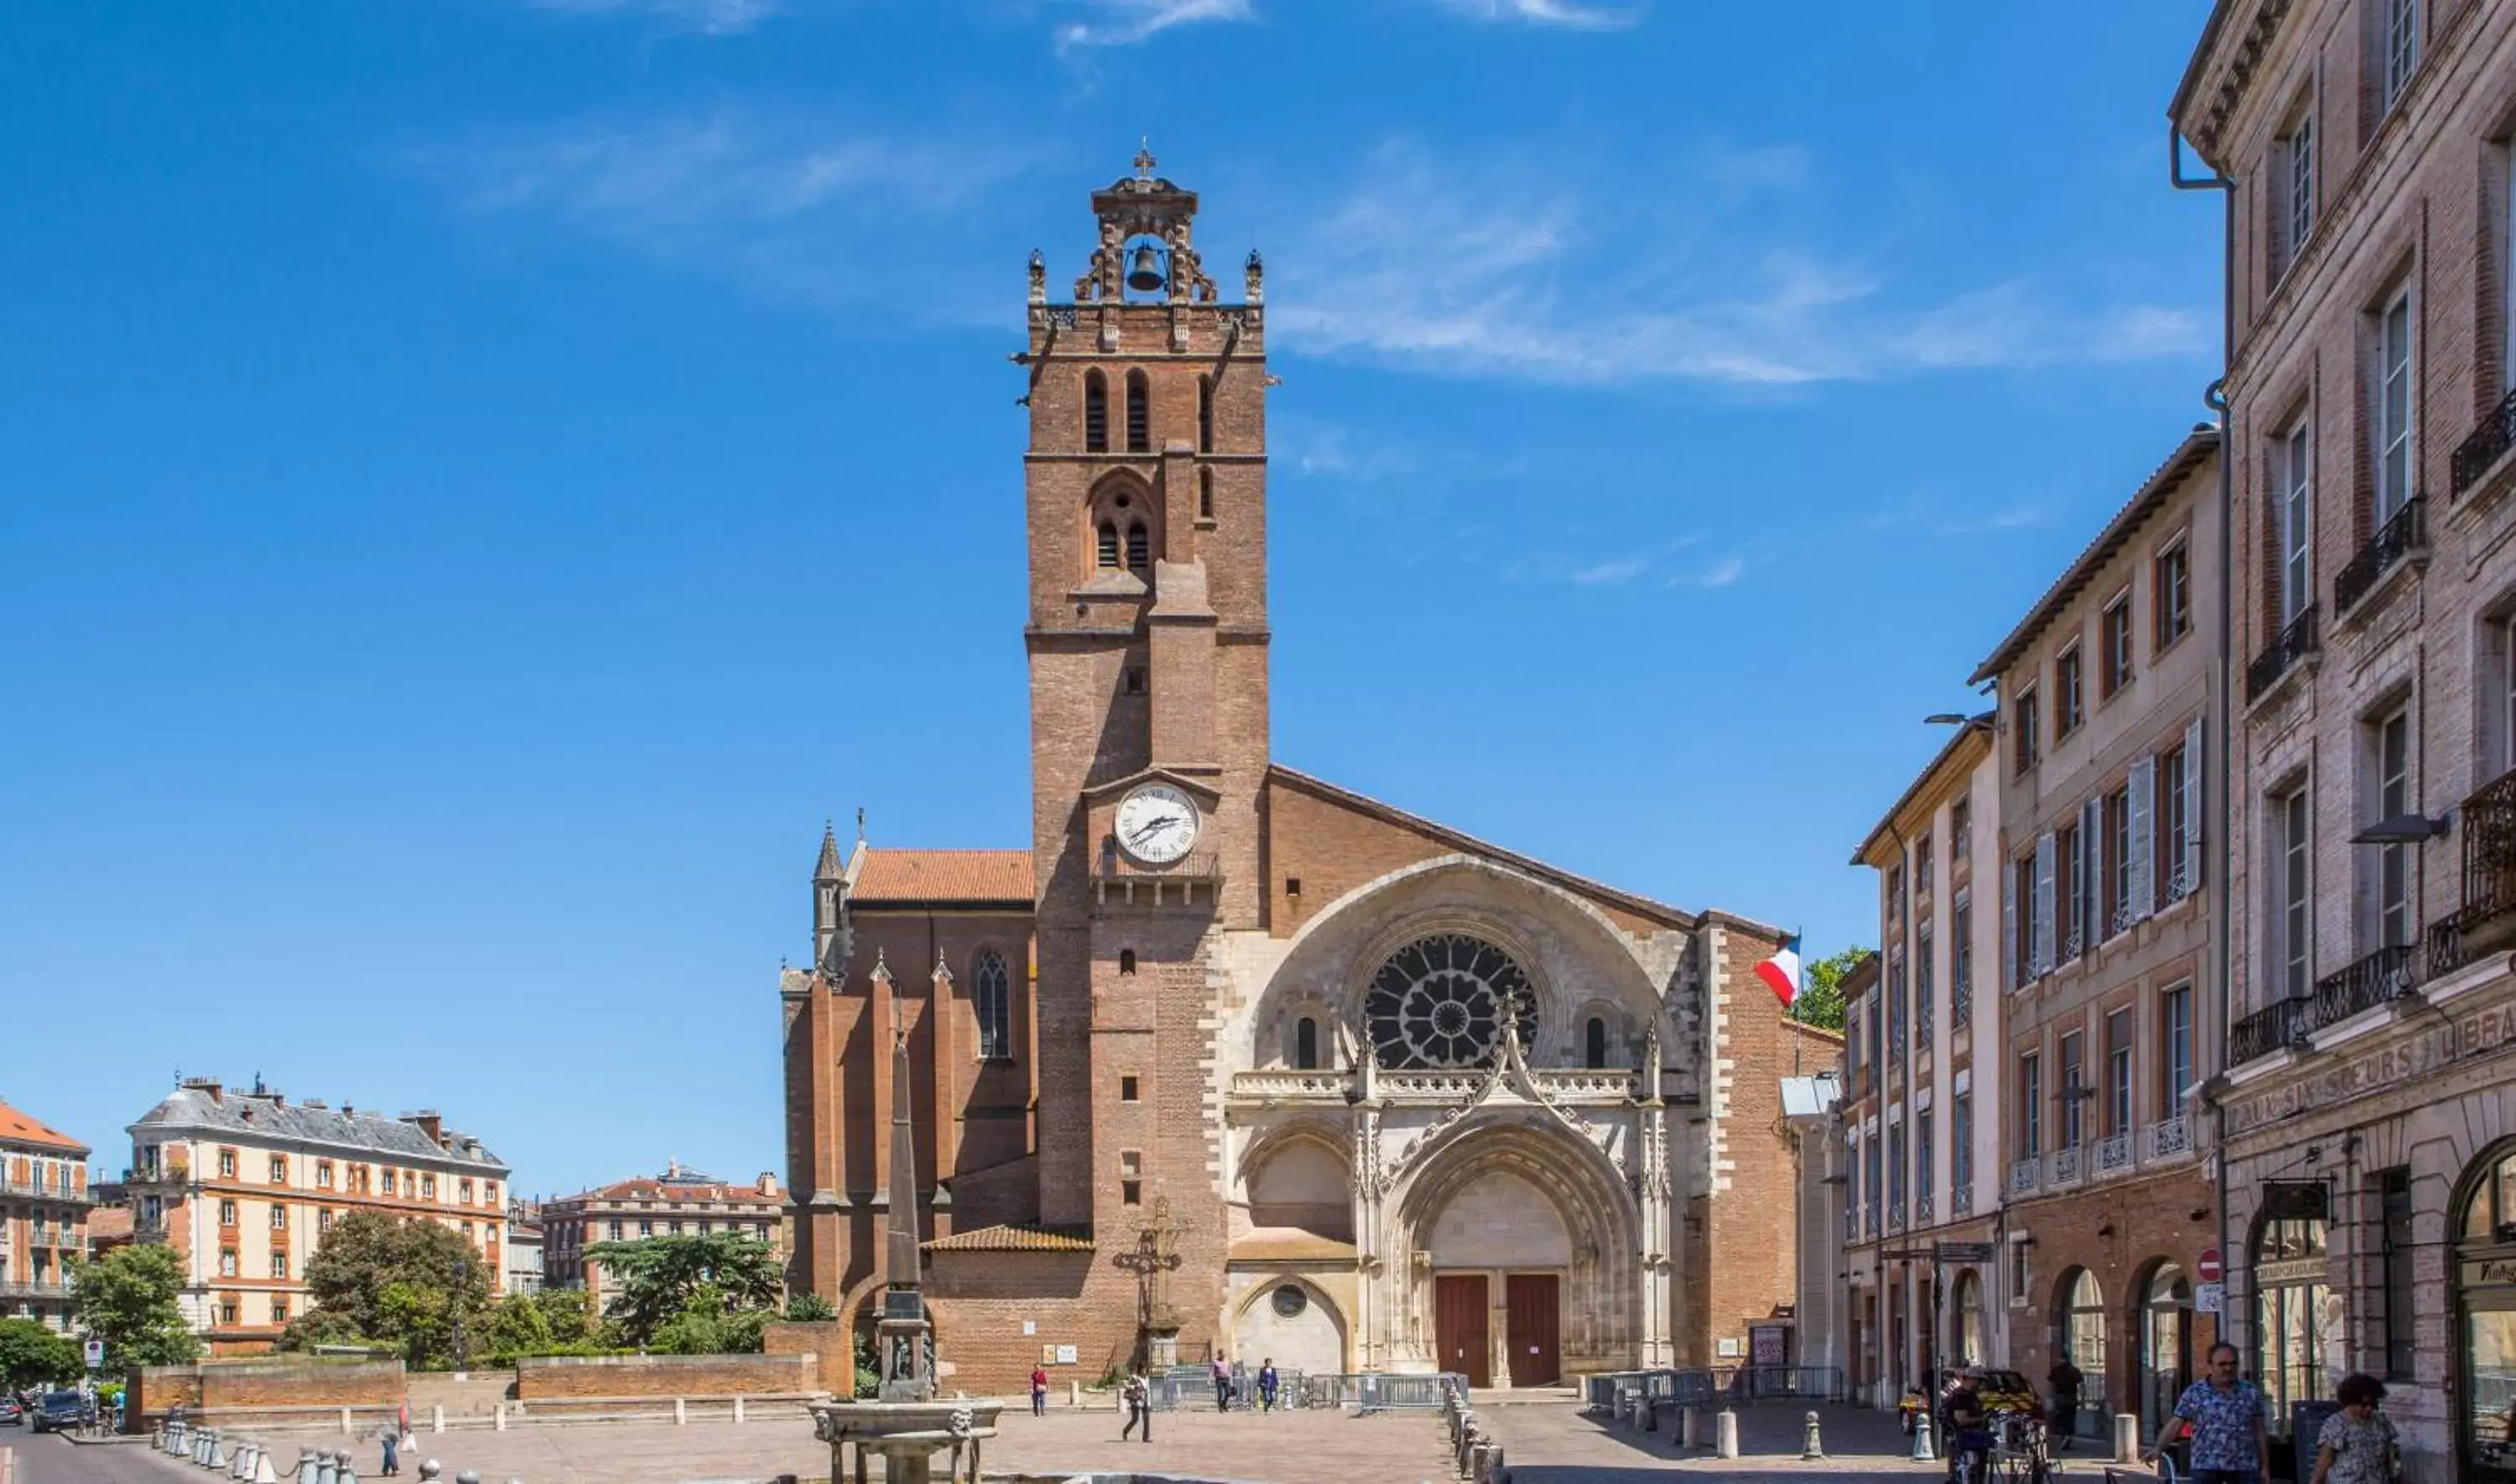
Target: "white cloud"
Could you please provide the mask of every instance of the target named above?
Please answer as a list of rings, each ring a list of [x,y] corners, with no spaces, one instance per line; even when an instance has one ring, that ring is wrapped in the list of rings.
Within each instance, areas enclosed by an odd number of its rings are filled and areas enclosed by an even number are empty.
[[[1612,30],[1627,28],[1637,23],[1642,16],[1641,8],[1614,8],[1573,3],[1570,0],[1444,0],[1448,9],[1488,21],[1514,21],[1568,29],[1588,30]]]
[[[1447,375],[1581,383],[1656,379],[1771,387],[1954,369],[2117,360],[2203,353],[2200,316],[2179,309],[2138,304],[2088,309],[2063,305],[2041,286],[2021,279],[1912,306],[1868,265],[1777,240],[1767,213],[1715,211],[1702,186],[1749,179],[1775,187],[1806,176],[1807,159],[1783,145],[1738,153],[1727,177],[1715,165],[1646,180],[1567,169],[1568,148],[1526,160],[1491,154],[1474,163],[1450,161],[1405,143],[1369,151],[1357,178],[1272,258],[1279,272],[1270,317],[1285,348],[1307,354],[1361,357]]]
[[[1578,586],[1621,586],[1648,571],[1653,559],[1646,554],[1632,554],[1576,569],[1571,573],[1571,580]]]
[[[782,11],[780,0],[527,0],[535,9],[582,15],[626,14],[650,15],[713,36],[744,32]]]
[[[1207,21],[1250,20],[1253,14],[1248,0],[1077,0],[1090,8],[1099,20],[1069,21],[1056,29],[1056,43],[1061,52],[1069,48],[1135,45],[1175,26]]]
[[[613,125],[584,124],[416,152],[410,163],[441,186],[460,207],[480,214],[543,221],[656,258],[725,271],[776,296],[822,303],[854,301],[895,289],[903,265],[902,233],[966,212],[972,201],[1027,169],[1032,159],[1023,147],[953,142],[945,129],[902,136],[837,120],[733,112]],[[935,256],[970,246],[967,233],[926,231],[917,238],[927,268],[944,282],[968,278]],[[1001,267],[1006,284],[1019,283],[1017,259]]]

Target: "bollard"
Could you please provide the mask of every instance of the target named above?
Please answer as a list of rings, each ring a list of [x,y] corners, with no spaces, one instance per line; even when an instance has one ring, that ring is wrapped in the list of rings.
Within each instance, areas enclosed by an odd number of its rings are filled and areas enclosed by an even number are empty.
[[[686,1425],[688,1422],[686,1398],[676,1397],[673,1405],[674,1421],[675,1425]]]
[[[282,1484],[281,1477],[275,1470],[268,1451],[264,1450],[258,1453],[255,1470],[251,1478],[251,1484]]]
[[[456,1484],[480,1484],[480,1476],[477,1471],[467,1469],[459,1472],[456,1476]]]
[[[736,1394],[733,1402],[733,1420],[735,1424],[743,1424],[746,1419],[745,1397]]]
[[[1913,1462],[1936,1462],[1933,1433],[1935,1429],[1933,1420],[1926,1410],[1916,1416],[1913,1446],[1909,1456]]]
[[[2113,1418],[2115,1461],[2118,1464],[2133,1464],[2138,1463],[2140,1454],[2139,1420],[2135,1414],[2118,1414]]]
[[[250,1444],[242,1444],[231,1451],[225,1471],[231,1479],[241,1479],[246,1464]]]
[[[1080,1386],[1078,1381],[1069,1381],[1069,1410],[1079,1410],[1081,1405],[1080,1400]]]
[[[1693,1450],[1701,1447],[1701,1413],[1699,1408],[1693,1406],[1683,1408],[1681,1422],[1681,1445],[1684,1449]]]
[[[445,1431],[444,1415],[444,1410],[441,1404],[432,1406],[432,1432],[441,1434]]]
[[[335,1456],[329,1452],[318,1452],[315,1476],[316,1484],[338,1484],[338,1465]]]
[[[508,1429],[508,1416],[506,1402],[500,1401],[495,1405],[494,1420],[494,1430],[502,1432]]]
[[[340,1430],[343,1436],[354,1435],[353,1409],[346,1406],[341,1409],[340,1420]]]
[[[1737,1415],[1726,1406],[1717,1414],[1715,1456],[1726,1461],[1740,1457]]]
[[[1646,1396],[1643,1405],[1643,1430],[1647,1432],[1656,1432],[1658,1423],[1658,1405],[1656,1399]]]
[[[295,1472],[296,1484],[315,1484],[319,1467],[317,1456],[311,1452],[301,1451]]]
[[[419,1477],[428,1484],[435,1484],[441,1474],[441,1467],[438,1461],[431,1458],[422,1462],[419,1466]]]
[[[356,1476],[352,1456],[349,1452],[345,1451],[338,1455],[337,1484],[356,1484]]]
[[[1825,1456],[1823,1448],[1820,1414],[1812,1409],[1805,1414],[1804,1430],[1803,1461],[1821,1461]]]

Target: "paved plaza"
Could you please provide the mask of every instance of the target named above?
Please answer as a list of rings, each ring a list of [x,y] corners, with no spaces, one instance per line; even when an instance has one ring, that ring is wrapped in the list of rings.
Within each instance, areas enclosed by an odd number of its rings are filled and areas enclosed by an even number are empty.
[[[1444,1484],[1453,1479],[1441,1422],[1425,1414],[1389,1414],[1361,1418],[1327,1412],[1160,1415],[1153,1443],[1118,1440],[1118,1418],[1111,1412],[1055,1412],[1039,1420],[1019,1409],[1008,1413],[985,1457],[988,1474],[1038,1477],[1123,1469],[1251,1484]],[[1741,1459],[1715,1461],[1706,1450],[1681,1457],[1674,1433],[1608,1428],[1568,1396],[1489,1398],[1479,1414],[1504,1445],[1516,1484],[1634,1484],[1653,1479],[1761,1480],[1791,1472],[1834,1479],[1917,1481],[1941,1476],[1942,1465],[1908,1462],[1908,1445],[1889,1414],[1835,1407],[1821,1408],[1826,1461],[1801,1460],[1803,1407],[1773,1402],[1740,1411]],[[584,1422],[423,1434],[404,1459],[404,1477],[415,1477],[420,1460],[438,1459],[447,1480],[468,1469],[493,1484],[515,1478],[533,1484],[656,1484],[827,1477],[828,1453],[799,1419],[745,1423]],[[68,1445],[48,1437],[21,1456],[35,1484],[89,1478],[202,1477],[197,1470],[140,1449],[82,1449],[79,1464],[112,1465],[105,1473],[71,1463]],[[337,1439],[307,1434],[273,1439],[285,1457],[298,1445],[332,1447]],[[378,1450],[368,1441],[356,1453],[362,1478],[373,1479]],[[2102,1479],[2101,1464],[2073,1460],[2065,1474]]]

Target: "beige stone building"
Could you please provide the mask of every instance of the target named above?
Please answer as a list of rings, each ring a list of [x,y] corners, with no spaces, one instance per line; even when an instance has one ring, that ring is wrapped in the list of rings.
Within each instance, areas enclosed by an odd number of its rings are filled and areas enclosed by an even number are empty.
[[[335,1220],[352,1213],[372,1212],[440,1222],[475,1245],[494,1289],[500,1283],[508,1169],[475,1138],[446,1129],[433,1110],[393,1118],[314,1101],[294,1103],[258,1083],[251,1092],[230,1091],[216,1078],[190,1078],[130,1127],[134,1159],[128,1181],[137,1240],[170,1244],[184,1257],[189,1278],[180,1302],[214,1354],[268,1350],[287,1323],[309,1307],[305,1269]]]
[[[2153,1437],[2216,1333],[2195,1314],[2197,1264],[2217,1245],[2216,1201],[2198,1158],[2192,1096],[2221,1045],[2213,931],[2216,871],[2207,862],[2221,656],[2216,576],[2222,554],[2218,433],[2202,427],[2183,439],[1969,679],[1998,694],[1999,847],[1985,860],[1986,887],[2004,883],[1996,1018],[1979,1067],[1986,1096],[2003,1102],[2005,1203],[2000,1240],[2010,1365],[2040,1381],[2063,1353],[2083,1373],[2079,1432],[2105,1439],[2111,1413],[2137,1413]]]
[[[1196,255],[1196,195],[1154,174],[1152,159],[1090,196],[1095,246],[1070,295],[1051,300],[1045,261],[1031,264],[1023,370],[1032,813],[1026,849],[930,852],[826,841],[815,880],[815,958],[782,979],[797,1278],[858,1318],[875,1299],[888,1180],[891,1045],[906,1037],[918,1085],[917,1177],[939,1333],[973,1387],[1017,1386],[1036,1363],[1086,1381],[1140,1355],[1224,1356],[1309,1371],[1457,1369],[1478,1384],[1547,1382],[1583,1370],[1738,1361],[1785,1336],[1795,1284],[1792,1162],[1779,1090],[1797,1046],[1829,1062],[1835,1038],[1790,1026],[1751,971],[1784,934],[1751,918],[1674,906],[1552,866],[1282,765],[1270,747],[1266,306],[1254,253],[1228,302]]]
[[[75,1308],[68,1281],[68,1264],[88,1255],[88,1221],[93,1203],[88,1181],[88,1147],[5,1102],[0,1102],[0,1317],[32,1317],[56,1329],[68,1330]]]
[[[2227,396],[2236,658],[2227,909],[2233,1011],[2227,1073],[2208,1090],[2224,1140],[2230,1330],[2278,1400],[2317,1398],[2354,1369],[2385,1378],[2415,1480],[2516,1478],[2516,984],[2506,953],[2516,928],[2516,404],[2511,337],[2511,144],[2516,144],[2516,5],[2503,0],[2226,0],[2215,7],[2171,107],[2180,135],[2225,188],[2229,239]]]
[[[2002,1161],[1998,1137],[2002,1006],[1998,993],[2000,797],[1991,715],[1969,718],[1874,827],[1853,859],[1877,873],[1880,951],[1848,989],[1844,1134],[1847,1172],[1860,1187],[1847,1209],[1846,1284],[1856,1395],[1891,1405],[1908,1383],[1959,1359],[1987,1364],[2006,1353],[2007,1326],[1996,1264],[1972,1257],[1940,1259],[1962,1249],[1996,1246]]]
[[[671,1236],[736,1235],[763,1242],[782,1260],[790,1247],[786,1238],[787,1197],[774,1173],[763,1173],[750,1185],[730,1183],[670,1161],[660,1175],[628,1179],[540,1204],[541,1286],[586,1291],[599,1308],[613,1293],[605,1286],[602,1261],[587,1256],[587,1249],[608,1242],[632,1242]]]

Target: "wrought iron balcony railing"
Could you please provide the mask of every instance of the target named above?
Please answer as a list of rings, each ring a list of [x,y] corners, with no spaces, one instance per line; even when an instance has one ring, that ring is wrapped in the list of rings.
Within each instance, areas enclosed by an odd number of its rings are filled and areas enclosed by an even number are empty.
[[[2151,1125],[2148,1130],[2149,1156],[2154,1159],[2166,1158],[2187,1152],[2190,1146],[2188,1122],[2184,1116],[2178,1115]]]
[[[2318,981],[2307,1022],[2300,1030],[2309,1032],[2337,1022],[2363,1010],[2402,998],[2421,981],[2416,951],[2410,944],[2379,948],[2340,970]]]
[[[2466,950],[2463,940],[2477,937],[2494,938],[2509,914],[2516,914],[2516,769],[2488,782],[2463,802],[2456,821],[2462,837],[2462,892],[2460,909],[2452,917],[2458,963]],[[2432,934],[2432,950],[2438,946],[2436,935]]]
[[[2346,613],[2372,590],[2382,577],[2405,558],[2426,550],[2425,500],[2416,496],[2411,499],[2374,533],[2368,543],[2335,576],[2333,592],[2336,613]]]
[[[2048,1182],[2057,1185],[2078,1179],[2081,1172],[2081,1151],[2076,1145],[2071,1145],[2053,1151],[2048,1157]]]
[[[1970,1029],[1972,1013],[1972,995],[1970,985],[1961,983],[1951,997],[1951,1022],[1953,1031],[1964,1031]]]
[[[2014,1194],[2028,1193],[2037,1189],[2041,1179],[2041,1159],[2036,1156],[2031,1155],[2013,1162],[2009,1175],[2009,1189]]]
[[[1918,1227],[1926,1227],[1935,1221],[1934,1193],[1925,1187],[1916,1197],[1914,1212],[1914,1224]]]
[[[2271,642],[2248,666],[2246,673],[2247,699],[2249,703],[2265,694],[2301,660],[2320,651],[2317,604],[2309,603],[2275,637]]]
[[[1950,1205],[1952,1216],[1961,1217],[1971,1215],[1973,1208],[1973,1196],[1971,1179],[1969,1175],[1958,1179],[1952,1187]]]
[[[2093,1161],[2094,1173],[2101,1175],[2118,1172],[2129,1168],[2132,1163],[2132,1135],[2126,1132],[2104,1138],[2096,1145]]]
[[[2312,999],[2305,995],[2277,1001],[2238,1020],[2230,1031],[2230,1064],[2239,1065],[2280,1050],[2305,1035]]]
[[[2451,463],[2451,497],[2459,497],[2473,486],[2516,442],[2516,391],[2512,391],[2483,420],[2479,426],[2453,452]]]

